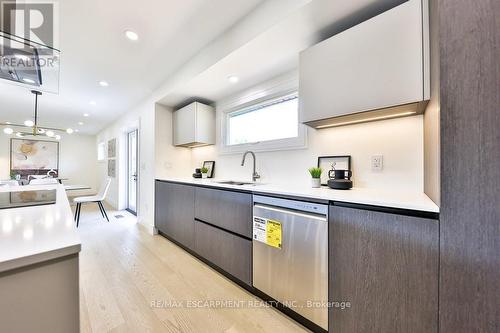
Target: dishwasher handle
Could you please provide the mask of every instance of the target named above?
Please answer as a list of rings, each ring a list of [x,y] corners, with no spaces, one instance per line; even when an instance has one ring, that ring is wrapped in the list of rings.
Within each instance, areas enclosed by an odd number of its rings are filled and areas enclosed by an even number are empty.
[[[262,205],[270,207],[274,207],[278,209],[289,209],[293,211],[297,211],[305,213],[310,213],[320,215],[328,216],[328,204],[316,203],[273,197],[264,196],[260,195],[253,195],[253,201],[255,205]]]
[[[327,222],[327,216],[322,214],[317,214],[292,210],[280,207],[276,207],[259,204],[255,204],[254,207],[257,208],[265,210],[273,211],[278,213],[297,216],[309,219],[312,219]]]

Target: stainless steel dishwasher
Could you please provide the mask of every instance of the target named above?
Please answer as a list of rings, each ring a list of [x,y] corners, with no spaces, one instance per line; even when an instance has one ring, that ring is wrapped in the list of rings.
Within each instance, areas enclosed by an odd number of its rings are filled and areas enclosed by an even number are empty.
[[[327,306],[328,296],[328,205],[254,195],[253,218],[253,283],[254,287],[293,310],[300,315],[324,329],[328,330],[328,310]]]

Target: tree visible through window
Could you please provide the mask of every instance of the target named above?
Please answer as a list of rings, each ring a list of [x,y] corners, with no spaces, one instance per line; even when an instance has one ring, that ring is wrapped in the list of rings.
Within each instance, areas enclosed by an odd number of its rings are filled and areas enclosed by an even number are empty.
[[[255,106],[232,112],[228,114],[228,145],[235,145],[268,141],[291,138],[295,138],[299,135],[298,130],[299,125],[298,118],[298,98],[297,94],[293,94],[266,102]]]

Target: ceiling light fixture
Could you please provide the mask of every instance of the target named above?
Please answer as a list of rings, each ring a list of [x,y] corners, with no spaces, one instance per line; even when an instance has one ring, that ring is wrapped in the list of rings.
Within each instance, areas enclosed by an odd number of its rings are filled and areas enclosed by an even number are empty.
[[[77,133],[79,132],[79,129],[77,129],[73,130]]]
[[[85,117],[89,117],[89,114],[88,113],[84,113],[83,116]]]
[[[24,120],[24,125],[28,127],[32,127],[34,126],[34,122],[31,120],[26,120],[25,122]]]
[[[137,41],[139,38],[138,34],[135,32],[131,30],[127,30],[125,31],[125,35],[129,40],[133,41]]]
[[[22,124],[13,124],[9,122],[0,122],[0,126],[6,126],[3,130],[4,133],[9,135],[15,132],[12,127],[27,128],[30,130],[28,131],[18,131],[16,134],[17,137],[34,136],[45,135],[48,137],[53,137],[56,135],[55,132],[68,132],[69,134],[73,133],[67,130],[58,128],[52,128],[44,126],[39,128],[38,121],[38,96],[42,95],[41,91],[33,90],[30,92],[35,95],[34,110],[33,120],[29,119]]]
[[[69,128],[65,131],[69,134],[71,134],[75,131],[71,128]]]
[[[90,101],[89,103],[90,105],[95,106],[97,103],[94,101]]]
[[[232,75],[227,78],[229,82],[234,84],[238,82],[239,82],[239,78],[236,76]]]
[[[106,81],[99,81],[99,85],[102,87],[108,87],[109,85],[110,84]]]
[[[78,121],[78,125],[82,126],[83,124],[84,126],[84,123],[80,121],[79,123]]]

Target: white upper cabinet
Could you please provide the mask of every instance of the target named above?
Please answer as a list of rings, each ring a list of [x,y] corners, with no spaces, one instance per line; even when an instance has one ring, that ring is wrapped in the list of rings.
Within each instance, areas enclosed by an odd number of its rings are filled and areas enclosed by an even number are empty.
[[[211,145],[215,144],[215,109],[212,107],[198,102],[194,102],[178,110],[173,112],[173,133],[174,137],[173,141],[175,146],[194,147],[198,146]]]
[[[428,10],[426,0],[411,0],[336,35],[302,52],[300,56],[300,78],[299,93],[301,122],[317,128],[336,126],[349,123],[383,119],[395,116],[409,115],[422,112],[426,102],[430,97],[428,22]],[[407,110],[400,105],[409,106]]]

